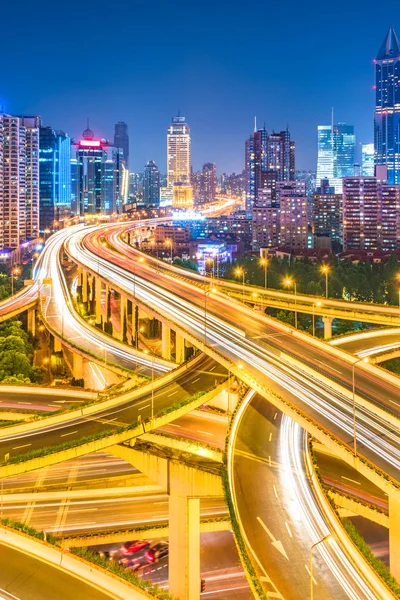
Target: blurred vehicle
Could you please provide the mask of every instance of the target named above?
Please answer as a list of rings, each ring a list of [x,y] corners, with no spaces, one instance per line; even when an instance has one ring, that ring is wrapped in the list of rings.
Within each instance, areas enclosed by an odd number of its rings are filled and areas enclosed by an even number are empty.
[[[141,564],[139,560],[137,558],[131,557],[124,557],[118,560],[118,564],[119,564],[125,568],[131,570],[136,571],[140,568]]]
[[[150,547],[145,553],[146,559],[151,563],[158,562],[163,556],[168,556],[169,550],[169,546],[168,542],[160,542]]]
[[[130,554],[138,552],[143,549],[147,548],[150,546],[151,542],[146,540],[134,540],[136,541],[126,542],[121,548],[121,553],[126,554]]]

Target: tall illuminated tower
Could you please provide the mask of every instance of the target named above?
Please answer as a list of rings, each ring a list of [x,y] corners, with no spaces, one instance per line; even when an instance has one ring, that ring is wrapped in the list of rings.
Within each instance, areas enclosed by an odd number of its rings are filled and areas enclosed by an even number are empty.
[[[387,179],[389,184],[400,184],[400,43],[392,27],[388,32],[375,60],[375,78],[376,100],[374,131],[375,167],[387,167]]]
[[[167,184],[169,188],[178,183],[190,185],[191,165],[191,144],[190,129],[184,117],[179,115],[173,118],[168,128],[167,137]]]

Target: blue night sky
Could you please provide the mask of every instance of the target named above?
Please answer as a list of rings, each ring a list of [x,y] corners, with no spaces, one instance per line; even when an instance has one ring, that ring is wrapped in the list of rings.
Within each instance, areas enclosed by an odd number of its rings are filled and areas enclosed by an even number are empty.
[[[337,0],[333,2],[287,0],[279,1],[228,2],[224,0],[181,1],[87,0],[60,2],[45,0],[12,2],[8,0],[2,5],[2,36],[0,40],[2,63],[0,97],[11,114],[40,114],[46,124],[78,137],[90,116],[91,127],[100,137],[113,137],[113,123],[121,119],[129,123],[131,168],[140,171],[147,160],[152,159],[165,171],[165,134],[170,118],[180,109],[191,127],[193,168],[198,170],[204,162],[215,161],[219,172],[239,171],[243,168],[244,140],[252,130],[254,115],[271,130],[281,130],[288,124],[297,145],[296,167],[314,169],[316,160],[316,125],[330,122],[331,106],[335,108],[336,120],[354,124],[358,142],[373,141],[373,60],[390,25],[400,34],[398,3],[388,0],[380,6],[370,0]]]

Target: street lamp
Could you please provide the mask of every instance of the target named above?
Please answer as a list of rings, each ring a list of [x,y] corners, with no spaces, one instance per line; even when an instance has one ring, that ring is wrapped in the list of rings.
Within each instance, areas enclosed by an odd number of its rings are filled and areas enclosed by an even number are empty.
[[[310,566],[309,570],[310,574],[310,600],[313,600],[313,559],[312,561],[313,555],[313,549],[320,544],[333,539],[331,534],[328,534],[323,538],[312,545],[310,549]]]
[[[11,270],[11,274],[12,292],[12,296],[14,293],[14,276],[19,274],[20,272],[21,271],[17,268],[15,268]]]
[[[323,265],[321,268],[321,272],[325,274],[325,294],[326,300],[328,297],[328,275],[330,271],[330,269],[328,265]]]
[[[297,285],[295,281],[289,278],[286,278],[284,281],[284,285],[290,288],[292,284],[294,285],[295,305],[295,327],[297,330],[298,325],[297,312]]]
[[[268,285],[268,279],[267,281],[268,273],[268,259],[264,258],[262,259],[261,259],[260,263],[264,268],[264,288],[267,289]]]
[[[315,337],[315,306],[320,307],[321,307],[322,303],[319,301],[318,301],[314,304],[313,302],[313,315],[312,319],[313,319],[312,323],[312,327],[313,337]]]
[[[242,285],[243,287],[242,292],[242,296],[243,302],[244,304],[245,286],[245,272],[243,268],[238,267],[235,272],[235,273],[238,277],[242,276]]]
[[[210,257],[209,256],[206,260],[206,263],[210,265],[212,265],[210,272],[211,280],[212,283],[214,278],[215,277],[214,266],[214,259]]]
[[[211,292],[215,292],[218,291],[214,288],[208,288],[210,289],[204,291],[204,342],[206,345],[207,337],[207,295],[211,293]]]
[[[356,458],[357,454],[356,431],[356,414],[355,391],[355,366],[361,362],[368,363],[369,361],[368,357],[364,358],[361,358],[355,361],[352,365],[352,391],[353,413],[353,428],[354,442],[353,440],[354,455]]]
[[[165,242],[165,244],[168,248],[169,245],[171,251],[170,254],[171,265],[172,265],[173,259],[173,255],[172,257],[173,251],[173,246],[172,241],[171,239],[167,239]]]

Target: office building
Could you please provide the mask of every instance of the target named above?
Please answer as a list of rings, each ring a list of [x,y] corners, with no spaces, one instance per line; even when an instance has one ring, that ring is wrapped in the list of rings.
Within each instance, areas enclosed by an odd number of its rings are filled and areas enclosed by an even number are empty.
[[[216,167],[215,163],[205,163],[203,167],[199,183],[199,201],[203,203],[211,202],[215,201],[217,184]]]
[[[28,116],[18,117],[2,113],[0,115],[0,249],[14,249],[27,239],[35,239],[39,234],[39,136],[40,118]]]
[[[45,127],[40,127],[39,152],[39,194],[40,198],[39,207],[39,211],[40,231],[42,232],[46,229],[52,230],[55,222],[71,209],[71,139],[63,132],[57,132],[51,127]]]
[[[179,115],[173,118],[168,128],[167,137],[167,185],[172,188],[175,183],[182,183],[190,186],[191,164],[191,144],[190,129],[184,117]]]
[[[159,170],[157,166],[154,161],[148,161],[145,167],[144,178],[144,203],[147,205],[160,205],[160,175]]]
[[[114,146],[117,148],[122,150],[122,158],[124,162],[126,167],[128,166],[129,152],[129,142],[128,127],[125,122],[119,121],[121,122],[116,123],[114,129]]]
[[[172,200],[172,204],[173,208],[185,209],[189,210],[193,208],[193,189],[191,185],[183,183],[175,182],[172,188],[173,193]]]
[[[342,220],[342,194],[335,194],[335,188],[331,185],[327,179],[323,179],[320,186],[317,187],[313,197],[313,205],[312,228],[315,237],[320,238],[330,238],[330,247],[337,251],[341,249],[342,241],[342,234],[341,230]]]
[[[118,211],[122,203],[121,197],[122,189],[122,170],[123,154],[122,149],[111,145],[107,140],[95,139],[94,132],[87,128],[83,133],[82,138],[73,148],[71,163],[73,195],[76,204],[75,211],[79,215],[90,214],[111,214]]]
[[[317,186],[320,185],[321,180],[328,179],[331,184],[335,189],[335,193],[342,193],[342,178],[354,176],[355,150],[355,142],[354,127],[343,123],[339,123],[336,125],[328,125],[318,126],[317,132],[318,138],[317,180]]]
[[[391,27],[386,36],[375,60],[375,90],[376,100],[374,120],[374,136],[375,166],[387,166],[387,180],[389,184],[400,184],[400,44],[395,32]]]
[[[394,251],[399,249],[400,235],[400,186],[391,185],[375,177],[361,177],[357,178],[348,178],[344,179],[343,196],[343,250],[375,250]]]
[[[361,166],[361,176],[367,177],[374,176],[374,143],[361,144],[362,159]]]
[[[279,204],[279,245],[283,247],[287,247],[291,249],[305,249],[309,246],[308,235],[308,201],[304,182],[291,181],[287,182],[277,182],[277,193]]]
[[[257,202],[253,207],[252,212],[252,249],[256,251],[262,248],[279,246],[280,238],[280,211],[279,204],[273,197],[272,190],[267,188],[259,191]]]
[[[271,189],[275,195],[276,182],[287,181],[294,181],[295,177],[295,145],[291,138],[288,130],[277,133],[269,134],[265,128],[255,130],[245,142],[246,199],[246,213],[251,219],[253,206],[257,204],[257,198],[259,191],[265,188]]]

